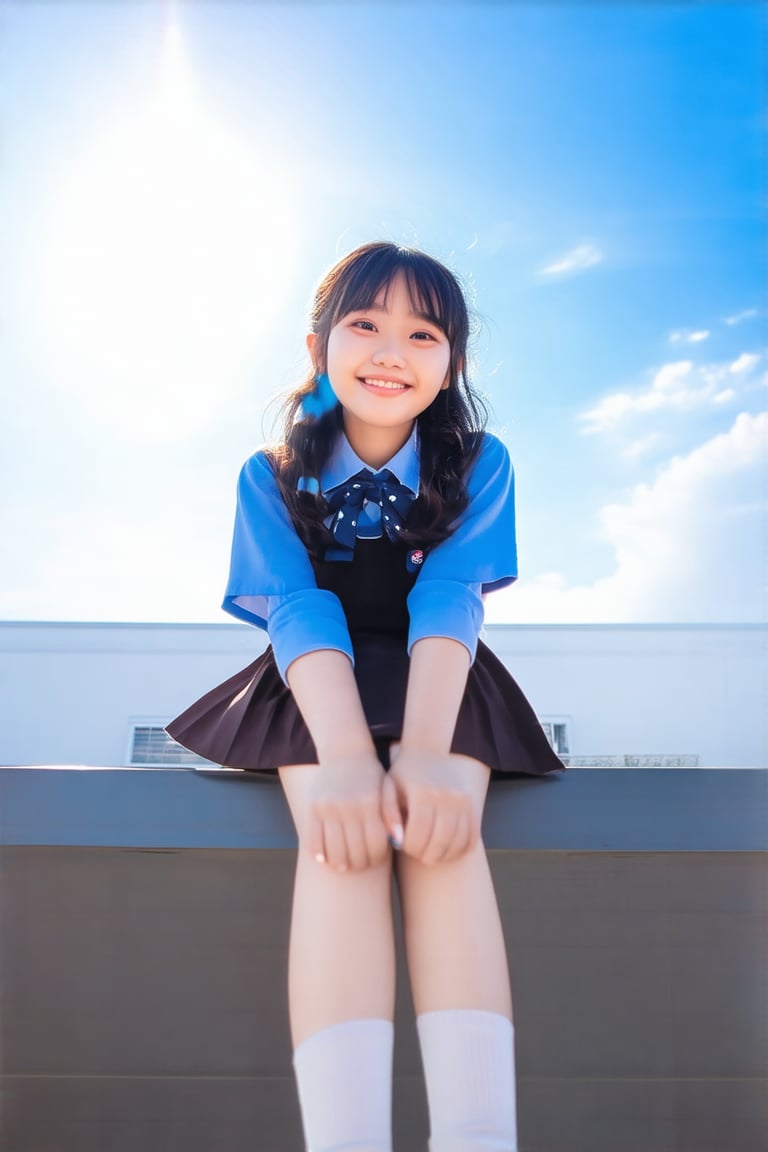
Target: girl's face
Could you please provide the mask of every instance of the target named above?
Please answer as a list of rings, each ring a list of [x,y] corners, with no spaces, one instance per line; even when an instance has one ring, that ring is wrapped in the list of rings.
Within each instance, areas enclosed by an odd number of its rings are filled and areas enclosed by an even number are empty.
[[[399,273],[368,309],[347,314],[329,332],[325,369],[342,408],[345,431],[352,447],[365,462],[376,468],[381,467],[408,439],[416,417],[434,401],[440,390],[449,387],[451,347],[445,333],[432,322],[414,311],[404,276]],[[310,354],[316,353],[317,334],[312,333],[306,338]]]

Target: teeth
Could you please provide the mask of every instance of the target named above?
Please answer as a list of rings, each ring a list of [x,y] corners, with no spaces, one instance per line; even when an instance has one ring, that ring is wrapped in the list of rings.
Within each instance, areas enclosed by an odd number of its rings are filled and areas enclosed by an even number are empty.
[[[407,386],[401,383],[373,378],[364,378],[364,381],[367,385],[384,389],[393,390],[404,390]]]

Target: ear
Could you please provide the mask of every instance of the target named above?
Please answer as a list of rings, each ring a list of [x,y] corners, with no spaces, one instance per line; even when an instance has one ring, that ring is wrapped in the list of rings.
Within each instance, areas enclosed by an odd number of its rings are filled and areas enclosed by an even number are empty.
[[[320,371],[320,367],[317,362],[315,354],[318,339],[318,335],[314,332],[309,332],[306,337],[306,345],[316,372]]]

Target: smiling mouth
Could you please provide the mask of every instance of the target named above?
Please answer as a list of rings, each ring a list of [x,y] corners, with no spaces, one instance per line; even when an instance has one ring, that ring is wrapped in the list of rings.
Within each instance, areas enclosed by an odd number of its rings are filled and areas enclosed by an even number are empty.
[[[408,389],[409,385],[396,380],[367,377],[361,379],[363,384],[372,389],[394,393],[401,393]]]

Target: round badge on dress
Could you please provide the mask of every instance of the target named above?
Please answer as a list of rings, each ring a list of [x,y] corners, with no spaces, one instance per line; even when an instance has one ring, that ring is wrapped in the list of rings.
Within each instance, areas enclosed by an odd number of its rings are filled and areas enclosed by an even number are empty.
[[[422,549],[413,549],[408,553],[406,561],[406,567],[407,571],[412,572],[417,571],[423,563],[424,559],[424,554]]]

